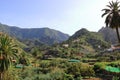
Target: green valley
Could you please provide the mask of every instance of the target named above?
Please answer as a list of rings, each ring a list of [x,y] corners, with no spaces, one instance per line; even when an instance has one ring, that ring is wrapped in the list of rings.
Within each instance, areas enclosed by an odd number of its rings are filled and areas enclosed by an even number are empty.
[[[11,67],[9,67],[8,71],[6,71],[4,76],[2,77],[6,77],[5,80],[7,80],[9,77],[9,80],[75,80],[94,79],[100,79],[109,78],[108,75],[109,73],[110,75],[109,76],[115,76],[111,78],[115,78],[116,76],[116,74],[119,75],[119,73],[114,74],[114,73],[109,71],[108,69],[111,69],[110,66],[115,68],[119,68],[119,60],[120,58],[119,51],[108,52],[106,51],[103,52],[103,50],[108,49],[111,47],[110,43],[106,42],[104,38],[101,33],[95,32],[91,32],[84,28],[79,30],[75,33],[75,34],[69,37],[69,39],[60,43],[56,43],[52,45],[47,45],[43,43],[39,42],[39,40],[32,41],[31,39],[25,40],[22,41],[12,36],[14,41],[16,45],[20,47],[19,50],[20,52],[17,57],[15,57],[12,61]],[[104,75],[104,71],[106,74],[107,75]]]
[[[0,9],[1,9],[0,21],[5,23],[5,19],[9,21],[8,24],[14,23],[17,25],[22,23],[28,27],[34,26],[31,28],[21,28],[25,26],[18,27],[16,26],[8,26],[10,25],[0,23],[0,80],[120,80],[120,3],[118,0],[109,2],[106,8],[102,9],[103,14],[101,14],[101,18],[105,16],[105,27],[103,27],[97,31],[95,30],[100,26],[99,23],[101,22],[98,18],[93,16],[100,12],[95,9],[99,9],[105,0],[100,4],[98,0],[97,4],[94,7],[93,2],[95,5],[96,1],[92,2],[89,0],[78,0],[48,0],[44,2],[44,0],[37,0],[37,3],[35,4],[30,0],[24,0],[24,2],[21,2],[22,0],[17,1],[17,3],[10,5],[12,3],[16,2],[15,0],[13,1],[8,1],[3,4],[1,0],[0,6],[1,5]],[[82,26],[82,22],[87,27],[89,23],[95,26],[85,28],[81,27],[75,27],[77,26]],[[78,30],[71,36],[65,33],[68,31],[70,35],[76,29]],[[35,28],[35,25],[40,26]],[[62,30],[61,31],[55,30],[56,29]],[[81,6],[85,6],[82,9]],[[47,25],[49,27],[43,27]],[[53,29],[50,29],[51,26]],[[10,9],[6,8],[10,7]],[[1,18],[6,17],[3,19]],[[36,2],[36,0],[33,1]],[[15,20],[12,19],[15,18]],[[40,8],[40,13],[39,11]]]

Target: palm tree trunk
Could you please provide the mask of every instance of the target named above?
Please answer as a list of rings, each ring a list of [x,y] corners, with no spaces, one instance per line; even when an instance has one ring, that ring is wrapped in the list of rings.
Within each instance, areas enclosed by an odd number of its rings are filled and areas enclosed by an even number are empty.
[[[120,40],[119,29],[117,26],[116,29],[118,41],[120,44]]]
[[[4,74],[0,73],[0,80],[3,80],[3,75]]]

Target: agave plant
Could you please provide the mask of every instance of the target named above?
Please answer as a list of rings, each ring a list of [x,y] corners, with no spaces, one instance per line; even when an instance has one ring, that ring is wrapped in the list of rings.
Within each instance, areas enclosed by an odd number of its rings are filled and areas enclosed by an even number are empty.
[[[0,34],[0,80],[5,80],[3,78],[4,74],[9,68],[12,61],[12,58],[17,56],[18,51],[17,46],[16,44],[15,46],[13,39],[8,36],[5,34]]]

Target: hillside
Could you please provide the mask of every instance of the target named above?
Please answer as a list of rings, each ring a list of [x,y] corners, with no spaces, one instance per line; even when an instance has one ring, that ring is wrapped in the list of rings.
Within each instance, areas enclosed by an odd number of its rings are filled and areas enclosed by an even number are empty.
[[[117,43],[118,40],[117,39],[116,31],[110,28],[104,27],[103,27],[97,32],[100,33],[101,33],[105,40],[105,41],[109,42],[113,44]]]
[[[59,44],[54,45],[52,49],[48,50],[47,54],[48,56],[48,54],[56,57],[56,56],[60,57],[69,58],[81,58],[81,57],[86,55],[87,54],[93,54],[93,55],[102,51],[105,49],[108,49],[106,48],[110,47],[109,43],[104,40],[101,34],[100,34],[96,32],[91,32],[85,29],[82,29],[78,31],[73,35],[66,41],[63,42]]]
[[[59,43],[68,39],[69,35],[63,33],[59,31],[47,28],[29,28],[31,29],[25,28],[21,28],[13,26],[3,25],[5,24],[0,24],[0,31],[3,32],[4,32],[14,37],[15,37],[20,40],[25,40],[29,39],[32,40],[37,40],[35,39],[40,40],[38,41],[45,44],[49,44],[50,45],[55,43]]]
[[[70,43],[73,43],[73,45],[78,44],[85,49],[88,50],[88,53],[90,49],[91,49],[95,51],[98,51],[106,48],[110,45],[105,41],[104,40],[101,34],[100,34],[96,32],[91,32],[83,28],[84,29],[82,29],[78,31],[72,36],[68,39],[69,44]]]

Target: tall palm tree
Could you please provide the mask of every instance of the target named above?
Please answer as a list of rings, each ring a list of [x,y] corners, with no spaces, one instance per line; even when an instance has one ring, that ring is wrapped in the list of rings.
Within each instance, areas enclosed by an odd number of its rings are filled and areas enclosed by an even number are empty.
[[[10,37],[5,34],[1,34],[0,32],[0,80],[4,80],[4,76],[3,78],[5,72],[7,71],[10,66],[12,59],[11,61],[12,57],[17,56],[17,54],[15,54],[19,51],[18,50],[15,44],[14,43],[14,42]]]
[[[106,17],[105,21],[106,27],[110,27],[111,28],[116,29],[117,36],[118,38],[118,42],[120,43],[119,28],[120,26],[120,6],[118,1],[116,0],[115,2],[111,1],[110,3],[109,1],[109,5],[105,5],[108,7],[104,9],[101,11],[105,11],[102,15],[102,17],[106,15]]]

